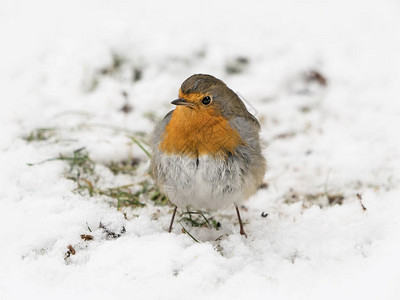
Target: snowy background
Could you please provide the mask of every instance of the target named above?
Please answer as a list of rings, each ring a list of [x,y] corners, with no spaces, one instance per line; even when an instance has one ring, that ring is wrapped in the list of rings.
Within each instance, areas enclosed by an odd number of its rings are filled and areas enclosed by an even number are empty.
[[[239,299],[243,298],[290,299],[400,299],[400,266],[400,2],[395,0],[341,1],[169,1],[138,3],[131,1],[6,1],[0,3],[0,299],[197,299]],[[166,233],[172,209],[158,193],[147,173],[149,162],[146,141],[155,123],[171,109],[181,83],[193,73],[208,73],[220,78],[247,100],[262,125],[262,136],[269,167],[262,188],[241,209],[248,238],[240,236],[234,209],[209,213],[211,229],[200,219],[189,221],[179,215],[172,234]],[[183,226],[193,237],[183,232]]]

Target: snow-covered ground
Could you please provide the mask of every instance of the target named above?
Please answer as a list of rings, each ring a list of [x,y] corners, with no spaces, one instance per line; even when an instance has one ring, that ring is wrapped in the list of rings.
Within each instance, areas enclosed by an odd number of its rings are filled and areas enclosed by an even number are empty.
[[[309,1],[167,1],[139,3],[124,1],[40,1],[4,1],[0,6],[0,299],[238,299],[246,298],[287,299],[400,299],[400,2],[395,0]],[[155,123],[170,110],[182,80],[195,73],[208,73],[220,78],[246,99],[260,121],[268,165],[264,187],[241,208],[248,239],[240,236],[234,209],[209,213],[222,226],[218,229],[195,227],[182,220],[181,224],[199,243],[183,232],[177,221],[172,234],[166,233],[172,209],[157,198],[147,172],[149,162],[146,153],[131,140],[132,135],[143,145]],[[139,202],[146,205],[122,205],[124,198],[139,192]]]

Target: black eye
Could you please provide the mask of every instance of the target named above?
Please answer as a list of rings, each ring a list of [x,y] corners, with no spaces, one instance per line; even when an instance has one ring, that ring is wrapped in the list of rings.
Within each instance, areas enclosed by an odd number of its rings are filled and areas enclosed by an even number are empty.
[[[210,104],[211,100],[212,99],[208,96],[207,96],[203,98],[202,101],[203,104],[206,105]]]

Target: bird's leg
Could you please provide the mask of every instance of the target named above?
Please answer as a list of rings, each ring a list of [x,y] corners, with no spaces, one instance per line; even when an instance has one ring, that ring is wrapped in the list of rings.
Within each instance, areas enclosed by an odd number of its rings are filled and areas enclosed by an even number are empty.
[[[243,225],[239,211],[239,209],[237,205],[235,203],[235,206],[239,222],[240,226],[240,234],[243,235],[247,238],[247,234],[245,233]]]
[[[169,234],[172,230],[174,220],[177,209],[177,206],[175,206],[172,216],[169,228],[169,232],[168,230]]]

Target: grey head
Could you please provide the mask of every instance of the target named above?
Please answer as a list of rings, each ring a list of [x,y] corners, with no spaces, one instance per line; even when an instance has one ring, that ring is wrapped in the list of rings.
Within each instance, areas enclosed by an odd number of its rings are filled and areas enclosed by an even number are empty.
[[[230,119],[237,117],[243,117],[253,122],[258,127],[260,126],[256,118],[249,112],[244,104],[237,94],[230,89],[223,81],[213,76],[205,74],[194,74],[188,78],[182,83],[178,99],[172,102],[173,104],[180,105],[184,105],[193,108],[204,109],[206,106],[217,111],[225,118]],[[205,99],[207,96],[211,99]]]

